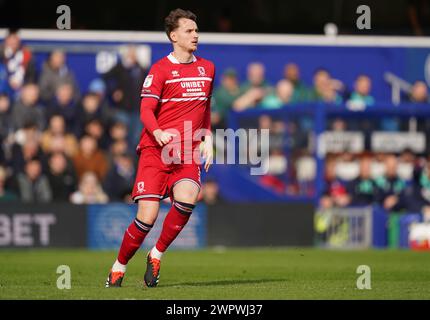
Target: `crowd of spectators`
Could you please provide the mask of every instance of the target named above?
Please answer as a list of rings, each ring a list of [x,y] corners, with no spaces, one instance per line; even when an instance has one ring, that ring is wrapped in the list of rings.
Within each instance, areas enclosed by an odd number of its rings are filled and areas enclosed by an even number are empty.
[[[60,49],[52,51],[38,70],[33,52],[21,42],[19,35],[15,32],[10,32],[0,47],[0,202],[15,201],[30,203],[69,202],[76,204],[105,203],[109,201],[122,201],[131,203],[131,193],[135,178],[137,159],[135,148],[139,140],[142,128],[139,115],[140,93],[142,84],[147,74],[147,69],[141,66],[137,58],[136,48],[131,45],[121,52],[119,61],[112,69],[91,81],[88,87],[82,90],[74,71],[68,66],[66,53]],[[213,204],[221,201],[216,180],[209,177],[204,183],[200,197],[205,202]]]
[[[44,202],[61,201],[79,204],[86,203],[104,203],[110,201],[130,201],[130,194],[134,181],[136,161],[134,149],[139,137],[141,126],[135,115],[140,96],[140,87],[147,72],[137,61],[134,47],[129,46],[122,56],[121,61],[107,73],[94,80],[81,92],[81,87],[73,70],[68,66],[66,53],[60,49],[52,51],[47,59],[38,71],[32,52],[21,41],[17,33],[10,32],[0,47],[0,201]]]
[[[265,75],[265,65],[256,61],[247,66],[247,79],[241,83],[235,68],[227,68],[221,75],[220,84],[213,92],[212,121],[214,128],[225,128],[228,123],[228,115],[231,110],[239,112],[251,109],[264,110],[280,109],[310,102],[321,102],[337,106],[344,106],[351,110],[362,110],[368,107],[375,106],[376,102],[375,98],[372,94],[372,80],[368,75],[362,74],[357,75],[352,88],[348,88],[342,81],[333,77],[328,69],[318,68],[313,75],[313,83],[308,85],[301,78],[300,67],[294,63],[287,63],[284,68],[283,76],[275,85],[268,82]],[[416,81],[411,87],[410,92],[404,96],[404,102],[426,104],[430,103],[427,84],[423,81]]]
[[[320,102],[352,110],[362,110],[373,107],[378,103],[372,93],[372,79],[366,74],[358,74],[352,87],[348,88],[342,81],[333,77],[328,69],[320,68],[314,71],[312,84],[306,84],[301,78],[300,67],[294,63],[289,63],[285,65],[282,78],[275,84],[270,84],[265,77],[265,66],[261,63],[255,62],[248,65],[247,78],[242,84],[235,69],[229,68],[222,73],[219,87],[215,88],[213,96],[212,115],[212,120],[214,128],[224,128],[228,126],[228,117],[231,110],[239,113],[248,110],[272,110],[286,108],[292,108],[310,103]],[[270,129],[270,145],[268,158],[262,161],[267,170],[267,174],[258,178],[258,182],[263,186],[270,189],[279,194],[292,196],[301,195],[313,196],[316,191],[315,184],[317,172],[315,159],[311,155],[313,139],[309,134],[314,126],[312,118],[304,115],[289,119],[278,119],[263,113],[257,121],[239,125],[251,128]],[[350,120],[337,117],[329,118],[327,124],[327,130],[342,132],[349,131],[361,131],[365,136],[365,150],[370,150],[370,139],[372,132],[376,130],[391,131],[409,131],[409,119],[388,116],[375,119]],[[410,91],[402,97],[405,103],[422,104],[430,104],[427,84],[423,81],[417,81],[411,85]],[[418,119],[418,130],[424,131],[428,137],[430,133],[429,121]],[[351,198],[340,197],[336,200],[349,205],[354,203]],[[350,163],[340,163],[340,167],[344,167],[347,171],[351,169]],[[403,204],[402,209],[411,209],[409,205]],[[327,204],[327,198],[323,197],[321,204]],[[342,159],[343,155],[337,155],[337,159]],[[397,204],[394,209],[399,208],[401,204]],[[362,201],[371,204],[372,201]],[[348,181],[348,188],[352,188]]]
[[[398,155],[392,154],[370,154],[354,155],[346,152],[340,156],[330,156],[327,161],[325,176],[325,186],[324,193],[320,200],[320,207],[326,209],[335,207],[379,205],[389,212],[422,212],[427,220],[430,220],[430,158],[417,156],[408,149]]]
[[[53,201],[68,201],[74,203],[103,203],[109,201],[131,201],[130,194],[133,185],[137,158],[134,152],[142,127],[139,117],[140,88],[148,71],[138,63],[136,48],[130,45],[120,56],[119,61],[111,70],[90,82],[88,88],[82,88],[73,70],[68,66],[66,53],[60,49],[52,51],[38,71],[33,54],[21,41],[17,33],[11,31],[0,46],[0,201],[48,202]],[[309,85],[302,80],[299,66],[293,62],[285,65],[282,79],[273,85],[266,79],[265,66],[258,62],[248,64],[246,81],[241,82],[235,69],[230,67],[222,72],[219,85],[214,89],[212,100],[212,129],[227,128],[229,111],[241,112],[249,109],[270,110],[287,108],[300,103],[321,102],[358,109],[375,105],[375,99],[372,94],[372,79],[363,74],[358,75],[352,88],[348,88],[341,80],[333,78],[328,69],[320,68],[314,72],[313,83]],[[270,130],[270,155],[266,160],[269,174],[260,178],[260,183],[282,194],[313,194],[316,168],[314,160],[309,153],[309,139],[308,132],[312,125],[307,119],[285,121],[264,115],[258,119],[258,128]],[[417,81],[413,85],[407,100],[414,103],[429,103],[428,88],[425,82]],[[212,177],[206,181],[201,196],[203,200],[213,204],[221,200],[216,179]],[[353,188],[345,184],[346,196],[335,200],[326,195],[322,200],[321,205],[337,205],[354,203]],[[330,124],[333,130],[344,130],[350,125],[341,119],[334,119]],[[395,207],[406,207],[403,195],[395,199],[391,197],[386,201]],[[279,179],[286,175],[288,179]]]

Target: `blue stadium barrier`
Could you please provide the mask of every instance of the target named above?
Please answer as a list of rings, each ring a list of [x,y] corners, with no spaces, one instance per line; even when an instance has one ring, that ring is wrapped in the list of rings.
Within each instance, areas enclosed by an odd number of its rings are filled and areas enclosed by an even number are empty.
[[[388,242],[387,231],[388,214],[385,209],[379,206],[375,205],[372,212],[372,246],[375,248],[382,248],[386,247]]]
[[[88,217],[87,230],[88,248],[95,249],[117,250],[121,244],[124,232],[130,223],[134,220],[137,210],[137,205],[131,205],[120,203],[113,203],[104,205],[88,205],[87,208]],[[199,203],[193,211],[191,217],[186,226],[172,245],[172,248],[181,249],[195,249],[205,247],[207,242],[206,207],[203,203]],[[154,226],[147,236],[142,248],[149,248],[154,246],[160,234],[163,222],[166,215],[170,208],[169,204],[161,202],[159,216]]]

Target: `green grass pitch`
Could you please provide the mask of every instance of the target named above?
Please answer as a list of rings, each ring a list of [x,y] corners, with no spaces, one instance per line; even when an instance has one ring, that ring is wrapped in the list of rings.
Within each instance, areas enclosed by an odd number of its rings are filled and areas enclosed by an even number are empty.
[[[170,251],[163,257],[159,287],[147,288],[143,286],[143,276],[145,269],[145,251],[140,250],[129,264],[127,273],[122,288],[103,288],[108,271],[116,256],[114,251],[64,250],[0,250],[0,299],[212,299],[372,299],[430,299],[430,254],[426,252],[391,250],[335,251],[315,249],[285,248],[260,248],[256,249],[243,249],[180,251]],[[371,270],[371,290],[357,290],[356,283],[359,276],[356,272],[358,265],[368,265]],[[56,283],[59,276],[56,272],[59,265],[68,265],[71,270],[71,289],[58,290]]]

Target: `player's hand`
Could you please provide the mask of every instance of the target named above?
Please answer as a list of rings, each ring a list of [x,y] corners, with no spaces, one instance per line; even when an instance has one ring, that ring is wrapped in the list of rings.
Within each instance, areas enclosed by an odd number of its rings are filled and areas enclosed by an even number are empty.
[[[160,129],[157,129],[153,131],[153,134],[157,142],[160,146],[162,146],[170,142],[176,135],[177,134],[170,133],[166,131],[164,131]]]
[[[202,153],[201,151],[202,157],[205,159],[204,168],[207,173],[209,169],[213,162],[213,145],[212,136],[205,136],[205,141],[203,142],[202,149]]]

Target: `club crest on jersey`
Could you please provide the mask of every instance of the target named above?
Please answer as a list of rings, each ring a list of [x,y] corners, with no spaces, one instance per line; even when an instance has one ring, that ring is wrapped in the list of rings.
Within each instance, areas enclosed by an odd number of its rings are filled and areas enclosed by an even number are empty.
[[[149,74],[145,79],[143,86],[145,88],[147,88],[151,86],[153,79],[153,75],[151,74]]]
[[[179,72],[177,70],[173,70],[172,72],[172,76],[174,77],[178,77],[179,76]]]
[[[205,69],[204,67],[200,66],[198,67],[197,68],[199,72],[199,76],[206,76]]]
[[[144,182],[138,182],[137,187],[139,193],[141,193],[147,190],[144,189]]]

